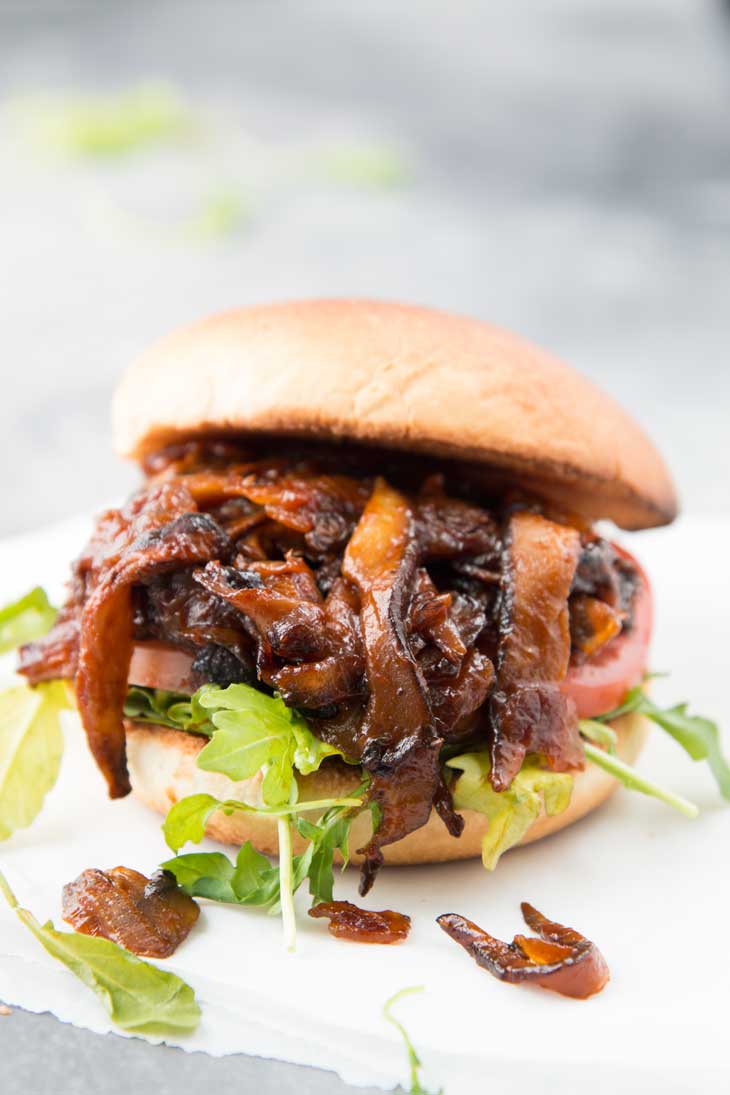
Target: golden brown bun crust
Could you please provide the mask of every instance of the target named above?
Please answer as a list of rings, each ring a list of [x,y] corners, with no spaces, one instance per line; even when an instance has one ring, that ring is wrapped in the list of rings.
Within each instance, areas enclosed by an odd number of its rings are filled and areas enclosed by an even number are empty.
[[[204,792],[221,799],[234,798],[254,805],[259,804],[260,775],[244,782],[234,783],[225,776],[197,769],[195,761],[206,740],[180,731],[126,722],[128,758],[133,793],[149,806],[165,815],[175,802],[190,794]],[[451,837],[434,811],[427,824],[398,842],[383,848],[386,863],[399,865],[450,861],[480,856],[482,839],[488,824],[484,816],[473,811],[464,810],[465,827],[461,838]],[[563,813],[554,816],[540,815],[520,843],[528,843],[564,828],[600,805],[618,785],[613,778],[594,765],[588,765],[584,772],[576,773],[570,805]],[[207,825],[207,835],[221,842],[239,846],[249,840],[258,851],[268,855],[277,855],[277,819],[240,813],[228,817],[218,812]],[[350,769],[344,764],[326,765],[313,775],[299,778],[301,798],[312,800],[346,795],[358,785],[357,769]],[[619,735],[618,755],[631,764],[638,754],[646,737],[645,720],[635,714],[625,716],[613,724]],[[350,858],[355,864],[362,861],[355,850],[366,844],[370,834],[370,814],[366,811],[354,820],[350,835]],[[295,831],[293,835],[294,853],[300,853],[306,844]]]
[[[500,474],[590,518],[609,518],[627,529],[666,524],[676,515],[677,503],[672,482],[663,460],[637,423],[605,394],[580,375],[544,351],[499,328],[453,314],[392,303],[357,300],[320,300],[262,306],[219,314],[175,332],[153,345],[127,371],[116,392],[113,409],[114,446],[121,455],[138,459],[171,441],[206,433],[261,434],[356,442],[387,448],[421,451],[497,470]]]

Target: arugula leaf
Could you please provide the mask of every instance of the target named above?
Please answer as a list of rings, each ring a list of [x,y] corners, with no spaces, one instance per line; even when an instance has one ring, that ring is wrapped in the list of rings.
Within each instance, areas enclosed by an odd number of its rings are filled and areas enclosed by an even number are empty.
[[[191,697],[183,694],[163,690],[132,686],[128,691],[124,706],[124,715],[137,721],[166,726],[188,732],[211,735],[214,729],[208,718],[207,714],[200,706],[198,700],[200,691]]]
[[[519,842],[539,815],[543,806],[548,816],[562,813],[570,803],[573,781],[570,774],[547,771],[532,763],[526,763],[505,792],[495,792],[489,781],[491,763],[487,751],[457,756],[446,761],[446,766],[461,772],[452,789],[455,809],[472,809],[489,817],[489,826],[482,842],[482,860],[486,869],[493,870],[503,852]]]
[[[343,862],[343,870],[349,861],[349,849],[348,844],[350,828],[355,815],[351,807],[340,805],[331,807],[316,824],[303,817],[295,817],[295,824],[300,835],[311,842],[312,860],[308,875],[312,905],[333,900],[334,872],[334,852],[339,849]],[[356,793],[364,792],[367,785],[363,785]]]
[[[262,799],[268,806],[287,804],[296,789],[294,767],[304,774],[316,771],[327,755],[342,755],[340,751],[317,740],[311,732],[304,718],[287,706],[279,696],[271,697],[248,685],[234,684],[225,689],[208,688],[198,694],[198,703],[208,714],[214,729],[211,740],[198,755],[197,764],[203,770],[221,772],[234,781],[250,779],[263,767]]]
[[[197,1026],[200,1018],[200,1010],[191,988],[177,976],[141,959],[106,939],[56,930],[51,922],[41,925],[29,911],[20,907],[5,878],[0,873],[0,892],[22,922],[36,937],[49,954],[60,961],[98,995],[114,1023],[123,1030],[150,1035],[191,1033]]]
[[[694,761],[707,760],[723,796],[730,801],[730,766],[722,753],[719,729],[716,723],[706,717],[687,714],[687,702],[667,708],[660,708],[642,689],[640,685],[628,692],[623,703],[617,708],[596,718],[597,722],[604,723],[630,713],[636,712],[650,719],[674,738]]]
[[[584,748],[586,756],[589,760],[615,777],[628,789],[638,791],[662,801],[671,806],[690,818],[695,818],[699,813],[697,806],[682,797],[664,789],[645,778],[618,757],[604,751],[598,747],[588,742],[584,742]]]
[[[36,587],[21,598],[0,609],[0,655],[17,647],[40,637],[49,631],[56,619],[57,611],[50,603],[44,590],[40,587]]]
[[[272,806],[288,803],[295,785],[294,770],[305,776],[318,770],[323,760],[330,756],[342,756],[342,751],[314,737],[304,717],[285,705],[280,697],[268,695],[249,685],[235,684],[224,689],[208,683],[190,697],[175,693],[134,686],[128,692],[124,710],[128,718],[206,735],[212,739],[200,753],[197,763],[203,770],[220,772],[237,781],[252,778],[260,769],[265,768],[262,795],[265,804]]]
[[[392,1006],[405,996],[415,994],[423,991],[423,986],[411,986],[397,992],[387,1000],[383,1008],[383,1016],[387,1022],[394,1026],[401,1036],[405,1044],[407,1052],[410,1072],[410,1086],[406,1095],[432,1095],[421,1084],[419,1074],[422,1063],[408,1034],[403,1025],[392,1013]],[[439,1090],[435,1095],[443,1095],[443,1088]]]
[[[610,753],[615,752],[615,748],[618,742],[618,735],[611,727],[593,719],[582,719],[579,723],[579,727],[581,735],[593,742],[606,747]]]
[[[194,853],[177,856],[160,865],[162,870],[169,870],[175,877],[180,887],[190,896],[234,904],[271,907],[279,900],[279,871],[247,841],[239,850],[235,863],[222,853]]]
[[[358,797],[351,797],[307,800],[277,807],[257,807],[235,800],[220,800],[206,793],[199,793],[182,799],[171,808],[163,825],[163,832],[167,844],[175,853],[187,842],[198,843],[202,840],[208,820],[219,809],[228,816],[237,812],[241,812],[274,817],[284,817],[292,814],[317,810],[325,810],[337,805],[349,808],[362,806],[362,800]]]
[[[289,950],[295,950],[296,934],[293,895],[307,878],[313,905],[333,898],[334,850],[339,849],[345,866],[348,860],[348,836],[355,809],[363,804],[360,798],[295,803],[284,809],[256,811],[233,801],[222,803],[208,795],[201,794],[184,800],[171,810],[163,827],[168,844],[176,850],[187,840],[199,841],[203,836],[207,820],[217,808],[230,812],[239,809],[276,816],[278,820],[279,866],[275,868],[247,842],[239,851],[235,864],[219,852],[179,855],[161,865],[162,869],[172,871],[179,885],[190,895],[234,904],[266,907],[272,914],[281,913],[285,940]],[[297,816],[295,822],[298,831],[309,843],[302,855],[292,856],[290,814],[315,809],[328,808],[317,823]],[[361,794],[367,788],[365,782],[355,793]]]
[[[63,739],[59,716],[61,711],[72,706],[67,688],[62,681],[45,682],[32,689],[25,684],[0,692],[0,841],[8,838],[16,829],[28,827],[41,810],[46,795],[55,784],[59,772],[63,750]]]

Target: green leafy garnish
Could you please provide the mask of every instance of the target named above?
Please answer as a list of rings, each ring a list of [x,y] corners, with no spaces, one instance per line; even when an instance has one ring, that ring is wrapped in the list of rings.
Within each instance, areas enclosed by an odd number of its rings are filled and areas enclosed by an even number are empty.
[[[59,717],[61,711],[72,706],[68,689],[62,681],[40,683],[34,690],[24,684],[0,692],[0,840],[6,839],[17,829],[29,826],[41,810],[46,795],[54,785],[58,776],[63,750],[63,738]]]
[[[324,151],[322,166],[326,175],[341,183],[364,187],[382,189],[402,186],[409,181],[410,175],[409,167],[403,158],[395,148],[386,144],[345,143]]]
[[[383,1008],[383,1016],[400,1034],[405,1044],[408,1057],[410,1077],[410,1085],[406,1095],[432,1095],[421,1084],[419,1073],[422,1067],[422,1063],[404,1026],[392,1013],[392,1006],[403,997],[424,991],[422,986],[411,986],[397,992],[387,1000]],[[443,1095],[443,1089],[439,1089],[434,1095]]]
[[[606,747],[609,752],[613,753],[618,742],[618,735],[611,727],[593,719],[584,719],[579,722],[580,732],[584,737],[595,743]]]
[[[339,848],[345,866],[348,859],[348,840],[351,821],[363,802],[357,797],[290,804],[287,808],[258,811],[234,801],[222,803],[210,796],[201,794],[182,800],[170,812],[163,828],[167,842],[175,851],[187,841],[197,843],[202,839],[208,818],[219,808],[232,814],[237,808],[278,817],[279,865],[277,869],[248,842],[242,846],[234,863],[221,853],[196,853],[179,855],[160,865],[174,874],[180,886],[190,895],[234,904],[264,907],[274,914],[281,911],[287,948],[294,949],[295,937],[293,895],[307,878],[313,904],[333,899],[334,851]],[[317,823],[299,816],[294,817],[297,830],[309,843],[303,854],[292,856],[290,814],[315,809],[326,810]],[[355,794],[361,794],[365,789],[364,784]]]
[[[265,767],[261,797],[266,805],[275,806],[287,803],[296,791],[294,767],[304,775],[316,771],[327,756],[342,755],[339,750],[316,739],[302,716],[284,704],[279,696],[272,697],[248,685],[234,684],[226,688],[206,688],[197,693],[197,703],[207,712],[214,729],[211,740],[199,754],[196,765],[203,770],[219,772],[236,781],[249,779]]]
[[[207,713],[197,703],[200,691],[191,697],[183,694],[163,690],[131,686],[128,691],[124,707],[125,716],[136,721],[166,726],[171,728],[210,736],[214,729],[208,718]]]
[[[349,809],[362,806],[362,799],[356,796],[302,801],[276,807],[256,807],[237,800],[220,800],[206,793],[199,793],[182,799],[171,808],[163,825],[163,832],[167,845],[176,852],[187,842],[198,843],[203,839],[207,823],[213,814],[220,811],[229,816],[237,812],[248,813],[278,818],[298,813],[328,809],[335,806]]]
[[[87,158],[118,158],[143,148],[158,145],[189,136],[195,129],[190,112],[175,89],[164,84],[146,84],[114,95],[60,96],[45,95],[20,100],[15,104],[16,114],[36,144],[45,148],[56,149],[68,155]]]
[[[191,988],[177,976],[141,959],[107,939],[56,930],[51,922],[41,925],[28,910],[20,907],[5,878],[0,873],[0,892],[21,921],[36,937],[49,954],[60,961],[98,995],[115,1025],[126,1031],[150,1035],[179,1034],[190,1033],[198,1026],[200,1011]]]
[[[548,815],[560,814],[568,807],[574,782],[569,774],[547,771],[532,763],[526,763],[505,792],[495,792],[489,780],[491,765],[488,752],[478,752],[455,757],[445,762],[446,766],[461,773],[452,786],[454,805],[457,810],[468,809],[484,814],[489,820],[489,826],[482,842],[482,860],[486,869],[493,870],[502,854],[520,841],[540,813],[543,806]]]
[[[179,886],[191,896],[227,903],[253,906],[272,907],[279,899],[279,871],[247,841],[239,850],[235,863],[222,853],[191,853],[177,856],[160,865],[162,869],[170,871],[175,877]]]
[[[730,799],[730,766],[722,753],[719,729],[716,723],[704,716],[687,714],[687,702],[661,709],[642,689],[640,685],[629,692],[620,707],[597,717],[596,721],[600,723],[608,722],[630,713],[638,713],[648,718],[668,733],[687,753],[694,761],[707,760],[724,798]]]
[[[301,816],[295,817],[295,824],[300,835],[311,842],[312,857],[307,876],[309,880],[309,891],[312,897],[312,905],[332,901],[334,880],[334,853],[338,849],[343,861],[343,870],[349,861],[349,848],[348,844],[351,825],[355,815],[353,808],[340,804],[332,807],[315,823]],[[366,785],[362,785],[355,794],[365,793]]]
[[[616,756],[603,750],[589,742],[584,742],[584,748],[586,756],[590,761],[600,767],[620,781],[628,789],[637,791],[658,799],[671,806],[689,818],[695,818],[699,813],[697,806],[682,797],[664,789],[639,774],[636,770]]]
[[[191,239],[203,242],[223,239],[235,234],[251,220],[252,210],[250,200],[237,189],[230,187],[212,192],[201,204],[198,210],[190,218],[186,226],[186,233]]]
[[[0,655],[17,647],[40,637],[49,631],[56,619],[57,611],[50,603],[44,590],[40,587],[36,587],[22,597],[0,609]]]

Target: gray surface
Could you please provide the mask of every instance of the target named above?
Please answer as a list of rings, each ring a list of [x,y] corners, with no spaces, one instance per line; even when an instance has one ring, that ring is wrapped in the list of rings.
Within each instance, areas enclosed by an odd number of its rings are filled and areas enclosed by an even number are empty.
[[[730,130],[730,20],[720,0],[493,0],[489,3],[373,0],[369,4],[249,2],[5,3],[0,2],[0,95],[15,96],[45,88],[114,88],[154,76],[176,81],[213,130],[196,150],[151,153],[120,164],[84,165],[35,156],[15,137],[8,111],[0,115],[0,191],[3,487],[0,532],[18,531],[107,501],[135,478],[110,455],[107,410],[113,380],[126,360],[156,334],[204,312],[243,302],[296,295],[367,294],[431,303],[472,313],[515,328],[567,358],[628,404],[663,444],[690,511],[730,511],[726,477],[714,473],[730,465]],[[16,1015],[0,1021],[4,1090],[106,1094],[124,1087],[191,1093],[211,1082],[222,1091],[335,1093],[343,1087],[330,1077],[236,1058],[215,1062],[74,1031],[46,1019]],[[412,183],[401,189],[350,188],[303,176],[299,167],[320,141],[391,141],[411,165]],[[253,190],[255,210],[248,232],[213,244],[186,244],[166,233],[129,228],[130,213],[167,220],[220,184]]]
[[[331,1074],[308,1068],[242,1056],[215,1059],[200,1053],[191,1054],[168,1046],[151,1047],[141,1041],[112,1036],[103,1038],[90,1032],[62,1024],[49,1015],[36,1016],[16,1009],[8,1016],[0,1016],[0,1052],[2,1056],[2,1090],[10,1095],[127,1095],[131,1092],[147,1095],[183,1095],[213,1092],[217,1095],[337,1095],[354,1091]],[[359,1095],[378,1095],[375,1089],[357,1088]]]

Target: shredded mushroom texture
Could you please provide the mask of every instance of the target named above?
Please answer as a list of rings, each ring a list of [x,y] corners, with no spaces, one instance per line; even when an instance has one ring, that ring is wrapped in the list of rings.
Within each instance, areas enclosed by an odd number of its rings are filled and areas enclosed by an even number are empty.
[[[432,461],[338,448],[279,449],[275,458],[228,443],[209,441],[176,445],[147,459],[148,483],[124,507],[103,514],[74,568],[67,601],[49,635],[22,648],[19,667],[31,684],[58,678],[73,680],[90,748],[114,798],[129,792],[122,707],[129,684],[166,685],[134,679],[135,653],[156,648],[190,660],[172,688],[244,682],[280,696],[306,718],[314,735],[365,769],[376,825],[364,852],[361,892],[367,893],[383,860],[383,848],[426,824],[433,808],[454,837],[464,828],[442,768],[443,749],[491,753],[491,783],[496,792],[508,788],[528,753],[556,772],[577,770],[585,763],[574,704],[559,689],[570,663],[589,658],[631,621],[632,569],[592,533],[545,511],[531,498],[485,498],[459,471],[447,478]]]
[[[521,908],[526,924],[539,938],[516,935],[510,944],[497,939],[466,918],[455,913],[439,915],[437,922],[444,931],[470,954],[479,965],[500,980],[515,983],[531,983],[575,999],[585,999],[602,991],[610,979],[609,969],[603,956],[595,944],[573,929],[547,919],[530,904],[523,902]]]

